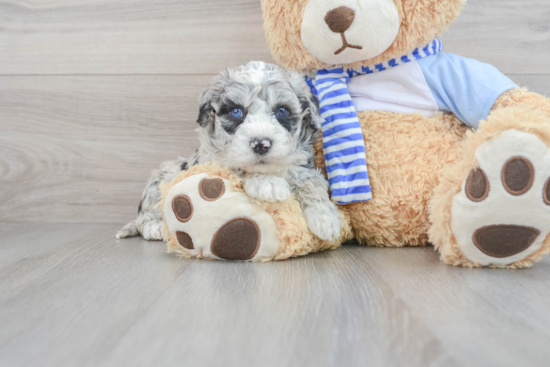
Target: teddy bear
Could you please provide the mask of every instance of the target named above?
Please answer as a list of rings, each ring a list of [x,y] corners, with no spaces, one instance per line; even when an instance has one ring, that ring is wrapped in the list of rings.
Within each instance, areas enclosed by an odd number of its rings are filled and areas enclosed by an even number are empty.
[[[461,12],[466,0],[262,0],[265,34],[273,56],[280,66],[303,74],[318,100],[323,123],[321,136],[315,146],[315,165],[324,172],[330,185],[331,198],[338,204],[342,222],[342,235],[335,241],[322,241],[309,232],[294,198],[278,203],[258,202],[247,196],[238,177],[223,167],[211,165],[193,167],[161,187],[168,250],[189,257],[257,261],[280,260],[338,247],[341,243],[354,238],[364,246],[393,247],[433,245],[445,264],[464,267],[522,268],[530,266],[550,251],[550,99],[521,88],[491,65],[444,52],[439,36]],[[213,209],[219,214],[214,221],[208,219]]]

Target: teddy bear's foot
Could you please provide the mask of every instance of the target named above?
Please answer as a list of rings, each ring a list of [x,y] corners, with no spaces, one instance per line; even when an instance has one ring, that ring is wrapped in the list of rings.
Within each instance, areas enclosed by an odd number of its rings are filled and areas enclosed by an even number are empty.
[[[461,250],[468,259],[481,265],[492,265],[499,266],[508,265],[521,261],[540,249],[550,232],[550,149],[536,136],[523,131],[509,130],[481,145],[475,152],[479,167],[472,169],[464,182],[462,190],[453,200],[451,227]]]
[[[478,167],[474,164],[463,180],[460,192],[454,196],[450,202],[450,217],[447,223],[453,233],[445,244],[437,243],[437,233],[434,242],[441,252],[443,260],[449,264],[466,266],[521,267],[530,266],[532,261],[539,259],[550,250],[550,148],[537,136],[525,131],[510,129],[499,134],[479,145],[475,151],[475,157]]]
[[[205,258],[220,260],[264,261],[273,259],[277,253],[279,242],[275,223],[271,216],[262,208],[253,202],[246,194],[232,190],[228,180],[220,178],[212,178],[206,173],[191,176],[174,185],[169,191],[165,201],[163,209],[167,227],[178,243],[174,246],[169,246],[169,250],[188,257]]]

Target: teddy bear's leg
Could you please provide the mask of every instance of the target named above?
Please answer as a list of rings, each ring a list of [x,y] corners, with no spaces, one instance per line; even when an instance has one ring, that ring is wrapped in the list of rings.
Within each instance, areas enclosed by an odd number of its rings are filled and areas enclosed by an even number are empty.
[[[542,105],[515,103],[497,105],[486,122],[482,123],[480,129],[467,135],[463,157],[444,172],[440,185],[436,189],[430,205],[430,217],[432,225],[429,231],[430,240],[440,252],[443,262],[457,266],[477,267],[485,266],[517,268],[529,266],[550,251],[550,114],[543,107],[545,103],[544,97],[526,96],[537,101]],[[518,90],[500,99],[509,101],[525,91]]]
[[[313,235],[309,229],[298,201],[293,197],[281,202],[270,203],[255,200],[248,196],[243,189],[241,180],[227,169],[215,164],[208,164],[193,167],[179,175],[173,182],[160,184],[161,199],[160,206],[164,216],[163,232],[170,252],[186,257],[204,258],[222,260],[261,261],[282,260],[324,250],[334,249],[353,236],[349,220],[345,213],[341,213],[342,227],[340,238],[332,241],[324,241]]]
[[[173,186],[169,191],[166,197],[162,208],[165,218],[169,240],[169,251],[188,257],[192,257],[227,260],[266,261],[274,258],[278,251],[279,243],[276,224],[271,216],[261,207],[257,205],[244,193],[234,190],[228,179],[222,178],[211,178],[206,172],[188,177]]]

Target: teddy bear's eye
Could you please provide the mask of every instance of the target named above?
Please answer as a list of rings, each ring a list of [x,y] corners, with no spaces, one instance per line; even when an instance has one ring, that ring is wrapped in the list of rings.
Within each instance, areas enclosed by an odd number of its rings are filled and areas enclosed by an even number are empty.
[[[281,118],[285,118],[289,116],[290,113],[288,109],[284,107],[279,107],[277,111],[277,117]]]

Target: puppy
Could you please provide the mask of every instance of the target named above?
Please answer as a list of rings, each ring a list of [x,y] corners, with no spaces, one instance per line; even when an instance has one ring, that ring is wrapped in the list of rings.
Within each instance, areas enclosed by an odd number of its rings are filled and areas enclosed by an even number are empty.
[[[260,62],[252,62],[232,70],[227,70],[216,77],[200,98],[199,129],[200,147],[190,158],[164,162],[158,170],[154,171],[143,193],[136,220],[129,223],[116,234],[117,239],[141,235],[148,240],[162,240],[162,213],[156,206],[160,199],[159,182],[173,180],[182,170],[186,170],[193,165],[216,162],[228,168],[242,178],[244,191],[251,197],[268,202],[285,201],[292,193],[299,202],[310,230],[321,239],[332,240],[339,238],[341,226],[340,215],[335,205],[330,199],[328,193],[328,183],[320,171],[314,168],[313,145],[317,139],[322,119],[319,113],[318,103],[300,74],[286,71],[277,66]]]

